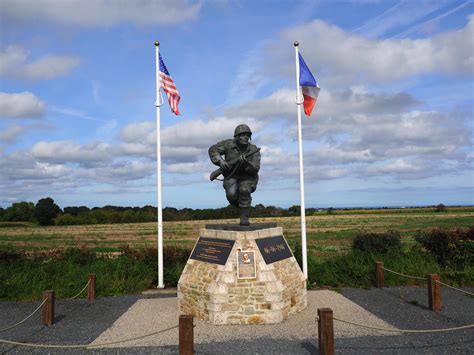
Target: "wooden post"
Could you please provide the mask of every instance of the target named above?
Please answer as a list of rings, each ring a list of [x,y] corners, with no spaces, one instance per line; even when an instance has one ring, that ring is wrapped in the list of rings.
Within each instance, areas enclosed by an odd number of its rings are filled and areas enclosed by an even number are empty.
[[[193,344],[194,346],[193,322],[193,316],[187,315],[179,315],[179,355],[192,355],[194,352]]]
[[[440,284],[435,281],[439,281],[439,275],[435,274],[427,274],[428,288],[429,308],[433,311],[439,312],[441,309],[442,304],[441,303],[441,288]]]
[[[96,275],[94,274],[89,274],[88,277],[89,282],[88,287],[88,301],[95,300],[96,296]]]
[[[383,262],[377,261],[376,264],[376,273],[375,277],[376,281],[376,287],[379,288],[383,288],[384,286],[384,266]]]
[[[334,347],[334,340],[333,317],[333,313],[332,309],[328,308],[318,308],[318,339],[319,355],[334,355],[335,352]]]
[[[54,309],[55,295],[53,290],[48,290],[43,292],[43,300],[46,299],[46,301],[43,306],[43,312],[42,321],[43,325],[50,326],[55,323],[54,322]]]

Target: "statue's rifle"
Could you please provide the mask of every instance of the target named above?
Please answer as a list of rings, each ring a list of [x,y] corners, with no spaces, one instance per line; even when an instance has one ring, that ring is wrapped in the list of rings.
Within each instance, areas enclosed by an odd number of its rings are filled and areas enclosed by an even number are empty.
[[[210,174],[210,180],[212,181],[216,179],[219,175],[224,174],[224,172],[221,167],[220,169],[217,169]],[[237,164],[240,160],[240,156],[229,161],[228,164],[233,168],[235,164],[235,167],[233,170],[231,176],[237,167],[236,163]],[[255,151],[244,153],[244,157],[247,158],[260,151],[260,148],[257,148]]]

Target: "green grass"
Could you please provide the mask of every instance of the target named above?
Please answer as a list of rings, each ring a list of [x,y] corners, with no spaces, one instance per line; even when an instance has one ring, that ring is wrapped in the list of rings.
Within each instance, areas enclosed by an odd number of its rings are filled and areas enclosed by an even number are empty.
[[[145,257],[138,253],[136,257],[129,255],[121,255],[115,258],[97,257],[93,252],[76,249],[69,249],[55,256],[44,255],[32,258],[6,259],[0,261],[0,299],[18,301],[41,300],[43,290],[53,289],[58,299],[71,297],[81,290],[87,282],[87,274],[92,273],[97,274],[97,296],[105,296],[138,293],[157,284],[156,257],[151,256]],[[175,285],[184,267],[184,262],[169,265],[165,268],[164,279],[165,284],[171,286]],[[83,293],[82,297],[87,297]]]
[[[52,254],[42,253],[32,257],[5,257],[0,260],[0,300],[26,301],[33,300],[40,300],[43,291],[49,289],[55,290],[57,298],[69,298],[83,288],[87,281],[87,274],[92,273],[97,274],[97,296],[105,296],[138,293],[157,284],[156,250],[145,245],[139,249],[124,249],[124,253],[115,257],[100,257],[90,250],[70,249]],[[374,286],[375,261],[383,261],[386,268],[408,275],[422,277],[429,273],[439,274],[442,281],[455,286],[474,285],[474,265],[467,265],[460,269],[447,269],[440,267],[435,258],[418,248],[413,248],[400,254],[374,255],[345,250],[341,255],[323,257],[308,255],[308,288],[328,286],[335,288],[348,287],[358,287],[369,288]],[[184,251],[181,246],[165,248],[165,258],[164,281],[167,286],[176,286],[192,247],[188,245]],[[385,271],[385,286],[413,285],[426,287],[424,282],[395,275]],[[335,247],[328,246],[323,248],[324,251],[337,251]],[[114,249],[101,247],[101,251],[107,253]],[[298,257],[298,252],[294,253]]]
[[[361,287],[366,288],[373,287],[374,283],[375,269],[375,260],[384,262],[385,267],[394,271],[407,275],[421,277],[425,278],[428,273],[438,274],[443,281],[454,286],[474,285],[474,265],[467,266],[459,270],[448,270],[441,268],[433,257],[423,253],[413,251],[408,253],[387,255],[370,255],[354,252],[347,253],[346,255],[333,257],[320,257],[308,256],[308,266],[309,284],[313,287],[331,286],[334,287]],[[423,286],[427,285],[424,281],[407,278],[385,271],[385,286],[392,286],[408,285],[415,286]]]
[[[157,276],[156,254],[150,253],[151,248],[156,246],[156,225],[144,223],[121,225],[100,225],[57,227],[40,227],[30,223],[0,223],[0,251],[34,251],[36,256],[14,260],[0,260],[0,300],[39,300],[44,289],[54,289],[59,298],[69,297],[77,293],[86,283],[87,273],[97,273],[98,296],[114,295],[139,292],[155,284]],[[439,266],[435,259],[418,248],[413,237],[417,231],[436,227],[449,228],[470,227],[474,225],[474,208],[455,209],[449,208],[447,213],[435,213],[427,209],[413,211],[403,210],[360,211],[356,213],[349,211],[338,211],[332,215],[318,213],[307,218],[307,236],[309,279],[308,286],[313,287],[329,286],[337,288],[346,286],[355,287],[369,287],[373,285],[375,259],[383,261],[386,267],[405,274],[424,277],[426,273],[438,273],[442,281],[457,286],[474,285],[474,268],[471,264],[461,269],[446,269]],[[175,285],[201,229],[210,221],[190,221],[186,222],[166,222],[164,228],[164,239],[165,251],[170,248],[186,248],[189,252],[184,256],[178,253],[172,261],[165,264],[165,285]],[[403,254],[393,255],[367,255],[351,252],[352,237],[361,229],[373,232],[385,232],[392,228],[401,233]],[[300,241],[300,217],[261,219],[257,220],[276,222],[281,226],[288,243],[293,250]],[[425,286],[423,282],[403,278],[389,273],[385,273],[386,286],[405,285],[416,285]],[[55,258],[45,257],[42,251],[49,250],[62,255],[66,247],[80,247],[88,250],[93,257],[85,257],[78,249],[66,258]],[[138,252],[111,258],[100,255],[122,251],[125,243]]]

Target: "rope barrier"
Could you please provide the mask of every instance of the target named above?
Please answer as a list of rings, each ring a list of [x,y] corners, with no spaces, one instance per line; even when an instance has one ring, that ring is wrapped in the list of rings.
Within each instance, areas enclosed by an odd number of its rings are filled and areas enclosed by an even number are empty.
[[[41,308],[45,303],[47,301],[46,297],[41,304],[29,315],[25,318],[19,322],[13,325],[6,328],[0,329],[0,332],[3,332],[16,327],[17,326],[21,324],[27,320],[34,315],[37,311],[41,309]]]
[[[58,348],[62,349],[75,348],[95,348],[117,344],[142,339],[148,337],[170,330],[180,327],[177,325],[172,327],[168,328],[155,332],[136,337],[123,340],[109,342],[96,344],[84,344],[66,345],[44,344],[25,343],[12,341],[8,340],[0,339],[0,343],[3,343],[13,345],[30,347],[47,348]]]
[[[80,295],[86,290],[90,283],[90,280],[89,280],[82,290],[77,294],[74,296],[70,298],[66,298],[63,300],[72,300],[76,298]]]
[[[446,287],[453,289],[471,296],[474,296],[474,293],[469,292],[452,286],[448,284],[442,282],[438,280],[436,280],[434,281]],[[407,275],[400,273],[394,271],[383,267],[383,269],[394,274],[406,277],[419,280],[425,280],[426,282],[426,278]]]
[[[398,275],[405,277],[419,280],[423,280],[426,281],[426,278],[413,276],[409,275],[407,275],[400,273],[394,271],[386,268],[384,266],[383,269],[387,271],[395,274]]]
[[[434,281],[444,286],[458,291],[466,294],[472,296],[474,296],[474,293],[473,293],[466,291],[463,290],[452,286],[444,283],[438,280]]]
[[[19,325],[23,323],[30,318],[41,309],[41,308],[45,303],[47,300],[48,299],[44,299],[42,303],[29,315],[25,318],[19,322],[11,326],[1,329],[0,328],[0,332],[3,332],[14,328]],[[74,296],[70,298],[66,298],[63,300],[72,300],[76,298],[80,295],[86,290],[90,283],[90,279],[85,286],[79,293]]]
[[[447,328],[428,330],[413,330],[395,329],[378,327],[374,327],[361,324],[340,319],[333,317],[333,319],[343,323],[345,323],[353,325],[371,329],[392,332],[414,333],[424,333],[441,332],[459,330],[463,329],[474,328],[474,324],[463,326],[451,328]]]

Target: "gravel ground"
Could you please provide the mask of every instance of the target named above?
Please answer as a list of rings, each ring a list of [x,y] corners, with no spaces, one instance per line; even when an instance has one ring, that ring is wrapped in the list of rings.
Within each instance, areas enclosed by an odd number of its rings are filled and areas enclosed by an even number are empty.
[[[334,311],[335,317],[370,325],[403,329],[439,329],[474,324],[474,299],[453,290],[443,288],[442,297],[444,307],[439,314],[428,310],[426,288],[403,288],[376,289],[342,289],[342,295],[328,291],[308,291],[308,309],[292,317],[282,324],[259,326],[214,326],[195,320],[195,352],[205,354],[306,354],[317,353],[317,326],[315,320],[316,308],[330,306]],[[84,300],[57,301],[55,324],[51,327],[40,326],[41,311],[18,327],[0,334],[0,339],[9,339],[22,342],[59,344],[80,344],[110,340],[122,333],[122,338],[150,332],[149,328],[140,328],[144,321],[152,319],[160,323],[150,331],[157,331],[177,324],[176,298],[169,295],[165,298],[149,298],[142,296],[105,297],[92,302]],[[336,353],[348,354],[474,354],[474,329],[439,333],[420,334],[382,333],[348,325],[334,321]],[[124,344],[131,347],[86,350],[43,349],[4,345],[0,345],[0,354],[80,354],[84,353],[99,354],[174,354],[178,353],[177,340],[177,330],[173,329],[145,340],[156,339],[169,339],[158,347],[150,343]],[[40,302],[28,303],[0,302],[0,329],[15,323],[31,313]],[[124,320],[143,311],[140,322],[127,324]],[[474,292],[473,288],[465,290]]]
[[[343,289],[341,294],[399,329],[442,329],[474,324],[474,298],[463,294],[457,291],[442,287],[442,299],[443,309],[438,313],[428,310],[428,298],[426,288],[393,287],[389,288],[365,290],[361,289]],[[404,334],[400,336],[378,337],[363,337],[355,339],[335,339],[335,345],[338,352],[348,354],[474,354],[474,327],[463,330],[437,333],[413,334]],[[474,288],[466,288],[463,290],[474,293]]]

